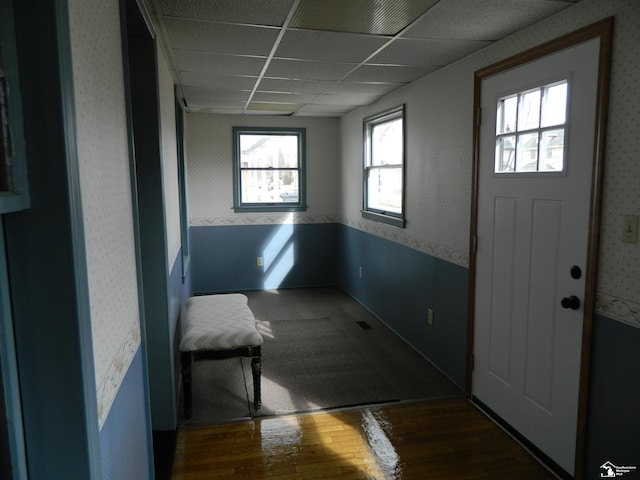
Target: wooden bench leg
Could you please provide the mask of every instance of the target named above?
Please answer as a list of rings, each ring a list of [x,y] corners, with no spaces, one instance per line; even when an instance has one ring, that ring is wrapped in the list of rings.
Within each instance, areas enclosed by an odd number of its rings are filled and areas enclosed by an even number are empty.
[[[181,367],[184,402],[184,417],[187,419],[191,418],[192,408],[192,384],[191,371],[192,357],[191,352],[181,352]]]
[[[252,370],[253,381],[254,395],[254,407],[259,410],[261,406],[261,357],[257,357],[253,357],[251,362]]]

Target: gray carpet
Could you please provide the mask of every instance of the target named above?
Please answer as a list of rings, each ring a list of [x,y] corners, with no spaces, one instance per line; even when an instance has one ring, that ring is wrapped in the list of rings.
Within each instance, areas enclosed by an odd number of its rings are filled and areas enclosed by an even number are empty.
[[[180,419],[183,425],[213,424],[243,418],[320,410],[360,405],[461,396],[461,390],[361,306],[338,288],[328,287],[277,291],[247,292],[249,303],[258,321],[258,327],[265,340],[262,351],[262,408],[256,412],[253,406],[253,391],[250,360],[237,358],[225,360],[193,362],[193,414],[190,420]]]

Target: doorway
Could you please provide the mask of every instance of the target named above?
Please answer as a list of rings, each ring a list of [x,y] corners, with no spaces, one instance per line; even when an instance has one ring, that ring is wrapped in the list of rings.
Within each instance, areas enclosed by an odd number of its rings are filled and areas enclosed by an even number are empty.
[[[589,349],[596,281],[597,254],[608,66],[612,23],[609,19],[477,72],[475,99],[481,119],[474,132],[475,151],[470,303],[469,392],[476,401],[518,434],[561,474],[581,476]]]

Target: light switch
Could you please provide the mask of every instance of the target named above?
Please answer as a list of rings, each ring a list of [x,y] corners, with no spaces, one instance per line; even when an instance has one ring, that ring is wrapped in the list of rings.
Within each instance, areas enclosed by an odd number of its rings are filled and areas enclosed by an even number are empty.
[[[638,242],[638,231],[639,219],[638,215],[624,215],[623,220],[623,228],[622,241],[626,243],[634,243],[634,244]]]

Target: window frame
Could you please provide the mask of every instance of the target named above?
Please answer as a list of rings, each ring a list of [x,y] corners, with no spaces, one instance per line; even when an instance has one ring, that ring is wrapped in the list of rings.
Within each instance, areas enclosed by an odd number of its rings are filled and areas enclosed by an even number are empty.
[[[363,218],[398,227],[404,228],[406,224],[405,212],[406,202],[406,161],[407,157],[406,150],[406,104],[402,104],[367,117],[363,119],[363,191],[362,208],[361,213]],[[373,155],[371,138],[373,129],[377,126],[398,119],[402,119],[402,153],[401,157],[402,161],[399,167],[395,167],[401,169],[401,210],[399,213],[386,211],[381,209],[373,208],[368,206],[369,191],[368,190],[368,179],[371,171],[382,168],[379,166],[373,166],[372,161]],[[386,166],[385,168],[395,168],[392,166]]]
[[[245,127],[237,126],[232,128],[233,134],[233,174],[234,212],[294,212],[307,210],[306,195],[306,128],[290,127]],[[243,168],[241,162],[240,139],[243,134],[285,136],[298,136],[298,165],[296,169],[298,173],[298,202],[242,202],[242,170],[263,170],[270,171],[281,170],[277,168]]]

